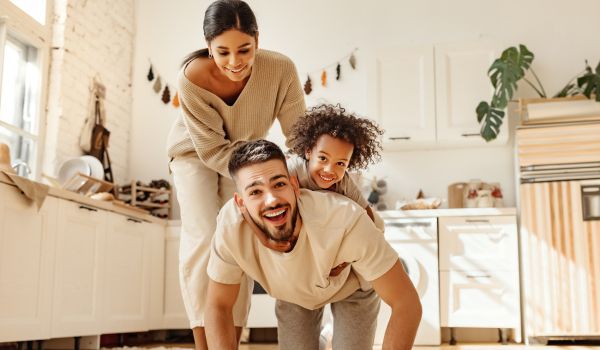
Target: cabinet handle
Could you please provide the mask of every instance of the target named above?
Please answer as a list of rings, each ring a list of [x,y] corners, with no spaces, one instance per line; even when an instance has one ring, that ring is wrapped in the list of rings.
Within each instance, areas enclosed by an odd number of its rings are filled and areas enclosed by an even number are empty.
[[[488,274],[484,275],[466,275],[466,277],[470,279],[481,278],[491,278],[492,276]]]
[[[389,140],[395,141],[396,140],[409,140],[412,138],[410,137],[389,137]]]
[[[80,209],[84,209],[90,211],[95,212],[99,211],[97,209],[82,205],[79,206]]]
[[[488,223],[491,221],[488,219],[466,219],[465,222],[470,223]]]
[[[136,223],[143,223],[141,222],[143,221],[132,218],[127,218],[127,221],[130,221]]]
[[[387,222],[383,221],[385,226],[396,227],[404,228],[409,227],[427,227],[431,226],[431,223],[427,222],[419,222],[403,223],[391,222]]]
[[[480,136],[480,133],[465,133],[460,135],[463,137],[471,137]]]

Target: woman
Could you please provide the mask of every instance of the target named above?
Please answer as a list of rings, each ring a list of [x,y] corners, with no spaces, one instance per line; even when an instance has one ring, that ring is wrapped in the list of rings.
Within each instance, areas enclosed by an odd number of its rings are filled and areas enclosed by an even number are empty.
[[[216,0],[206,10],[203,27],[207,48],[192,53],[185,59],[178,80],[182,113],[170,131],[168,153],[172,160],[170,167],[174,175],[174,180],[181,211],[182,228],[179,260],[182,295],[198,349],[206,349],[203,319],[204,307],[208,278],[206,268],[209,256],[209,246],[215,229],[217,213],[223,203],[231,197],[234,188],[227,171],[227,164],[234,148],[245,141],[264,137],[277,117],[286,136],[290,128],[305,111],[304,98],[294,64],[286,57],[278,53],[258,49],[258,29],[255,17],[251,9],[245,2],[238,0]],[[242,286],[234,311],[234,321],[239,333],[246,322],[252,283]]]

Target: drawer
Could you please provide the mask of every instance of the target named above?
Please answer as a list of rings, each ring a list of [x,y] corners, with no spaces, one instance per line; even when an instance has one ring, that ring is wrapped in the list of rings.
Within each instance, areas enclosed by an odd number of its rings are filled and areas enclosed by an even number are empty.
[[[480,217],[439,217],[439,252],[440,270],[495,270],[518,271],[518,243],[516,217],[512,216],[482,216]]]
[[[441,327],[448,327],[510,328],[518,328],[520,321],[517,276],[503,271],[488,272],[482,271],[441,271],[440,275]]]

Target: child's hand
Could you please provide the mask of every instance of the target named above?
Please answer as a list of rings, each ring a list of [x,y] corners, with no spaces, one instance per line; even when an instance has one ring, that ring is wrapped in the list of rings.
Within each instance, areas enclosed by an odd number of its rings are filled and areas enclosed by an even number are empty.
[[[330,277],[334,277],[340,274],[344,268],[348,266],[348,264],[349,263],[345,262],[338,265],[332,269],[331,270],[329,275]]]
[[[276,241],[272,239],[259,228],[250,217],[250,216],[246,208],[242,206],[241,211],[243,216],[245,220],[251,228],[254,234],[264,246],[270,249],[281,252],[287,252],[291,249],[292,245],[289,241]]]

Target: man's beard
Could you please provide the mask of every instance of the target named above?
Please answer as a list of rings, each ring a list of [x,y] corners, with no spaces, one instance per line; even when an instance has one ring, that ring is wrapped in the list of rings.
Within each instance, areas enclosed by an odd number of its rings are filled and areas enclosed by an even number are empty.
[[[282,242],[289,241],[293,236],[295,229],[296,221],[298,212],[296,206],[292,210],[291,222],[287,222],[283,225],[274,228],[275,232],[270,232],[266,225],[261,222],[257,222],[251,215],[251,218],[258,227],[272,240],[278,242]],[[277,209],[283,206],[276,206],[278,207],[264,209],[264,211]]]

